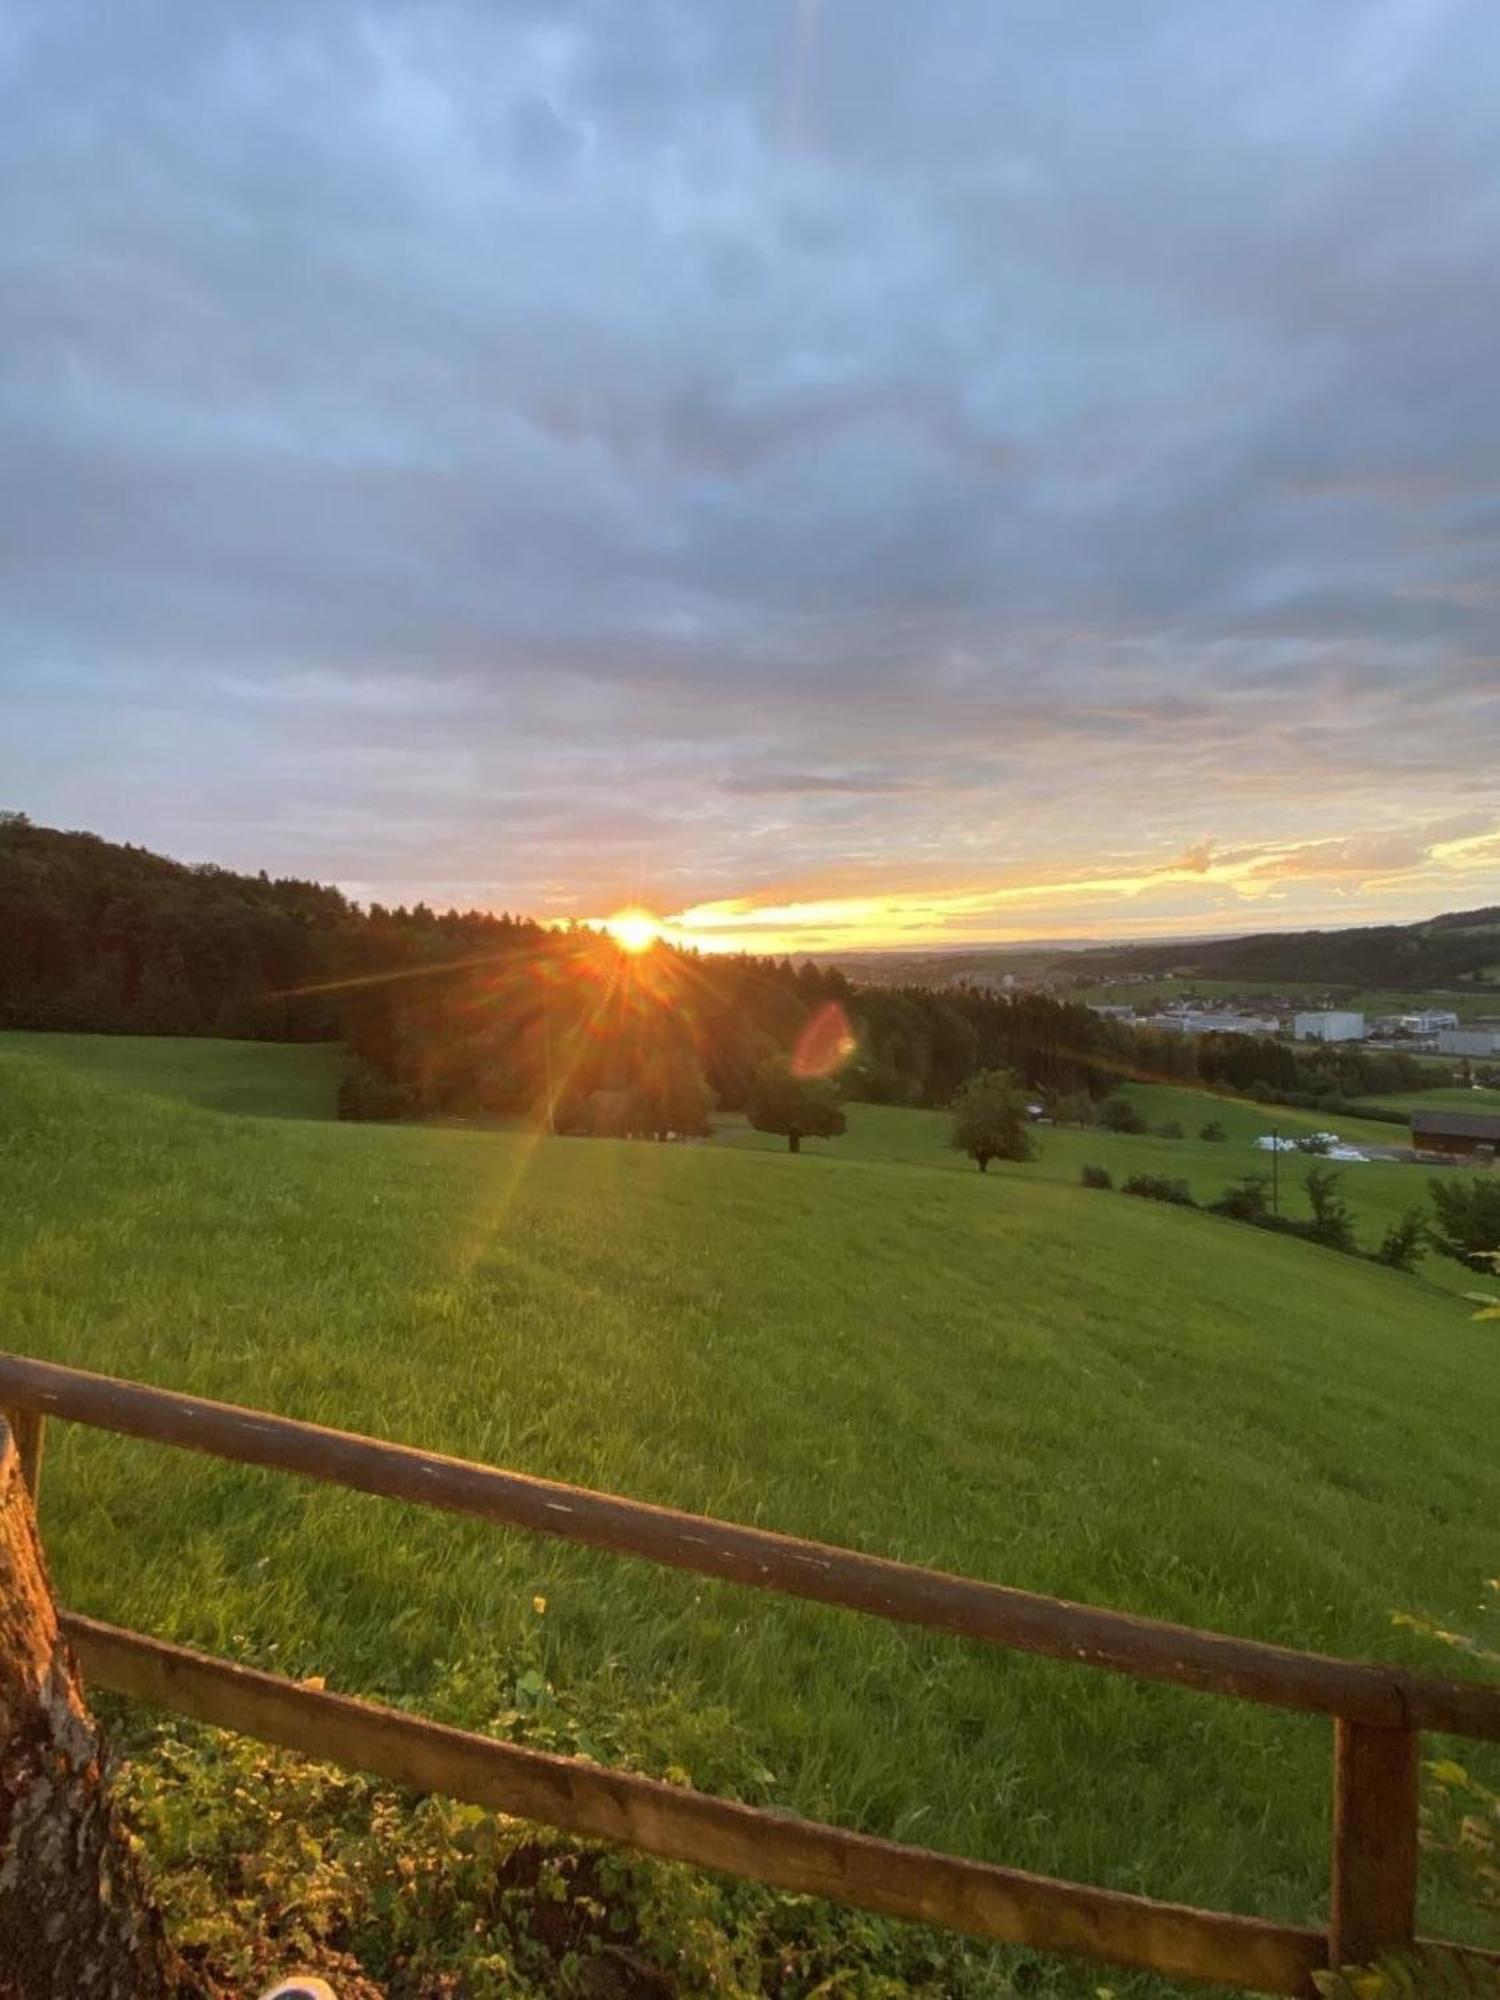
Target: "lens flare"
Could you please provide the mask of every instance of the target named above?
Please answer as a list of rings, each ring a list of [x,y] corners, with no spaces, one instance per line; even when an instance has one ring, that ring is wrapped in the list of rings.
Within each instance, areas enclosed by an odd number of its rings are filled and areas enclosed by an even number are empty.
[[[606,920],[605,929],[622,950],[632,955],[642,954],[656,943],[661,934],[661,925],[652,913],[642,908],[629,908],[616,913]]]
[[[831,1075],[855,1053],[857,1041],[847,1014],[837,1002],[828,1002],[811,1017],[800,1035],[792,1060],[793,1073],[801,1077],[825,1077]]]

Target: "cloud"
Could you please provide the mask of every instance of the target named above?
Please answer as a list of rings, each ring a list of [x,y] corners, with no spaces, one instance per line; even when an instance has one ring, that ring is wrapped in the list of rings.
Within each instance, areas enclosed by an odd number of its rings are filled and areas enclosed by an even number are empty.
[[[1154,10],[1148,23],[1103,0],[991,17],[967,7],[861,10],[655,0],[644,9],[343,0],[296,8],[23,0],[0,42],[0,662],[7,725],[0,789],[32,812],[188,853],[336,878],[368,894],[686,908],[787,887],[782,903],[836,901],[840,881],[1054,887],[954,921],[1171,922],[1217,928],[1253,894],[1282,921],[1365,901],[1413,912],[1459,874],[1421,830],[1434,808],[1491,824],[1500,805],[1500,474],[1490,330],[1500,316],[1500,142],[1487,89],[1500,23],[1483,5]],[[1500,896],[1500,861],[1473,835],[1463,879]],[[1145,882],[1088,906],[1068,884]]]

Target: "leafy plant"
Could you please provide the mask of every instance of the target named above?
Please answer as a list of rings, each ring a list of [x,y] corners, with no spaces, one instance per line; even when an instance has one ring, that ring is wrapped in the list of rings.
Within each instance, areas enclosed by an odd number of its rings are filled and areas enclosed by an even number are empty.
[[[1388,1225],[1376,1255],[1376,1261],[1402,1272],[1412,1272],[1425,1252],[1427,1241],[1426,1225],[1420,1211],[1410,1208],[1396,1221]]]
[[[1188,1183],[1184,1180],[1154,1173],[1136,1173],[1123,1182],[1123,1192],[1144,1198],[1189,1207],[1196,1206]]]
[[[1477,1269],[1483,1265],[1495,1244],[1500,1242],[1500,1174],[1482,1178],[1434,1180],[1427,1189],[1438,1217],[1431,1233],[1434,1246],[1443,1254]]]
[[[1113,1179],[1109,1170],[1103,1166],[1085,1163],[1080,1170],[1080,1181],[1085,1188],[1109,1190],[1113,1188]]]

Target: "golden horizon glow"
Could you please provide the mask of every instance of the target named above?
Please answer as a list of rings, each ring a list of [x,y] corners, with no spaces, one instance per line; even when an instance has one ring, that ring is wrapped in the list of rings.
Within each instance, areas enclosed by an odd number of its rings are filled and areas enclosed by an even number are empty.
[[[604,928],[622,950],[631,955],[639,955],[649,950],[662,936],[663,926],[653,913],[641,907],[630,907],[616,912],[605,920]]]

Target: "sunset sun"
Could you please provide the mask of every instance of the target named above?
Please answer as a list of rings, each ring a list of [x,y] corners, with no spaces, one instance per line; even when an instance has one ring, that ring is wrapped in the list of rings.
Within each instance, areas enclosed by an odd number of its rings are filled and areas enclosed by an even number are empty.
[[[629,908],[616,913],[606,920],[605,928],[622,950],[633,955],[647,951],[661,936],[661,928],[657,920],[649,911],[639,908]]]

